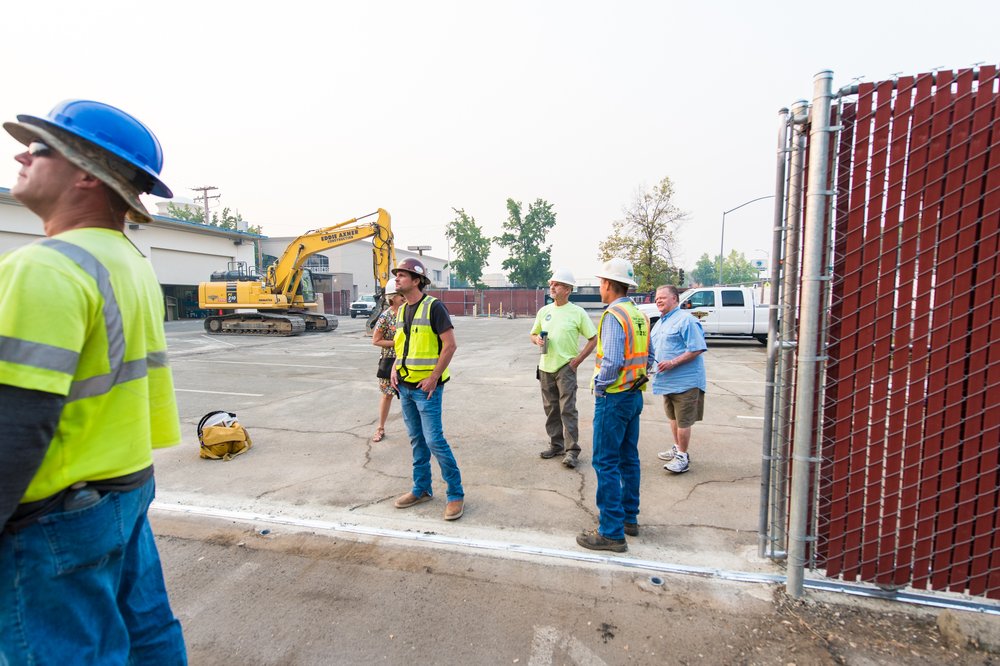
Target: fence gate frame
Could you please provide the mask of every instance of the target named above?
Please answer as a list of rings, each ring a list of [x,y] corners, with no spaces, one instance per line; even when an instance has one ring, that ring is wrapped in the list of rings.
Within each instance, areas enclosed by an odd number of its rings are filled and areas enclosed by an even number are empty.
[[[850,584],[857,580],[881,597],[894,598],[909,586],[944,597],[996,614],[1000,608],[1000,399],[987,397],[1000,395],[1000,307],[989,304],[1000,297],[1000,85],[996,65],[929,73],[833,90],[833,72],[825,69],[814,77],[812,103],[802,100],[779,112],[769,326],[763,430],[758,555],[786,561],[788,595],[802,597],[806,571]],[[956,325],[932,330],[929,324],[941,300],[955,296],[975,307],[967,316],[970,342],[955,346]],[[872,304],[844,296],[848,287],[880,295]],[[848,510],[856,532],[832,532]],[[852,353],[875,361],[856,368],[841,355]],[[930,358],[932,341],[959,350]],[[952,451],[922,442],[948,434]],[[946,452],[960,459],[954,470],[924,456],[946,460]],[[867,347],[851,347],[859,333],[874,335]],[[844,304],[872,310],[856,319]],[[845,448],[860,459],[857,466],[841,456]],[[858,275],[875,275],[874,284],[862,284]],[[934,410],[931,398],[951,401]],[[963,422],[946,409],[954,404]],[[845,390],[860,394],[852,403]],[[960,230],[943,233],[946,223]],[[987,294],[974,293],[985,284]]]

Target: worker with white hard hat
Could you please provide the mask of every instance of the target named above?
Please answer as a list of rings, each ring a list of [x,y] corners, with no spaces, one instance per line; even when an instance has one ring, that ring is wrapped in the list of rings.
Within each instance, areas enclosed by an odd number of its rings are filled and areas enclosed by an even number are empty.
[[[638,452],[639,420],[643,405],[642,392],[648,379],[646,372],[648,352],[649,320],[627,296],[628,288],[636,286],[632,264],[623,258],[613,258],[605,263],[597,276],[601,279],[600,290],[602,301],[607,307],[599,322],[595,373],[593,383],[595,406],[593,429],[593,466],[597,475],[596,501],[599,511],[599,527],[576,537],[577,543],[587,549],[623,552],[627,550],[625,535],[638,536],[640,468]]]
[[[542,459],[562,458],[563,465],[571,469],[577,466],[580,452],[578,418],[576,405],[577,369],[592,352],[597,342],[595,326],[584,309],[568,300],[575,285],[573,274],[568,269],[557,269],[549,279],[549,291],[553,302],[542,307],[537,314],[530,334],[531,342],[541,348],[536,374],[540,385],[549,446],[539,454]],[[579,340],[581,335],[586,341],[581,351]]]

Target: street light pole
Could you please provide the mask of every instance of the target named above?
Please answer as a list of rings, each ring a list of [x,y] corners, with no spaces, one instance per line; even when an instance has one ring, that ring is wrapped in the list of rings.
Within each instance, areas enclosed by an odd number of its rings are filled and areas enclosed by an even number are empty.
[[[718,262],[718,268],[716,285],[722,285],[722,270],[724,258],[724,241],[725,221],[726,215],[752,203],[766,199],[774,198],[775,195],[766,195],[745,202],[729,210],[723,212],[722,219],[720,242],[720,250]]]

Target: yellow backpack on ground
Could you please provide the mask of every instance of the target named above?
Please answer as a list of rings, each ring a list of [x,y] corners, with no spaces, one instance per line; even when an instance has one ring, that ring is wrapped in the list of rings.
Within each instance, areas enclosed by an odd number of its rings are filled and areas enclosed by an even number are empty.
[[[200,446],[200,454],[201,458],[227,461],[249,450],[252,446],[252,441],[247,431],[236,419],[235,413],[223,411],[213,411],[203,416],[198,425],[197,430]]]

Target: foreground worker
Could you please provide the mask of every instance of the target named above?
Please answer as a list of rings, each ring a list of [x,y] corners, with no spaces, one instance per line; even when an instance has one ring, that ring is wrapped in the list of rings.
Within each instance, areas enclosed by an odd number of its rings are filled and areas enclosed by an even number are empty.
[[[595,407],[593,426],[593,464],[597,477],[596,501],[599,511],[599,528],[577,536],[577,544],[589,549],[622,552],[627,550],[625,535],[638,536],[640,469],[638,446],[643,399],[641,392],[648,380],[647,369],[649,323],[647,318],[626,295],[630,287],[636,287],[632,265],[626,259],[614,258],[605,263],[599,275],[601,300],[608,306],[599,321],[595,374],[593,384]]]
[[[561,456],[563,465],[571,469],[577,467],[580,448],[578,441],[578,414],[576,406],[577,368],[596,347],[596,330],[589,316],[583,308],[568,301],[576,280],[570,271],[562,269],[554,272],[549,282],[550,294],[554,302],[542,307],[537,314],[530,335],[532,343],[542,348],[538,366],[538,375],[546,421],[546,431],[549,438],[549,447],[540,453],[541,458],[549,459]],[[578,340],[581,336],[587,341],[581,351]]]
[[[405,299],[398,313],[395,339],[396,362],[391,375],[392,386],[398,389],[404,419],[411,441],[413,456],[413,487],[411,491],[397,498],[394,503],[395,508],[404,509],[432,500],[431,453],[436,458],[447,486],[447,502],[444,514],[444,520],[458,520],[464,513],[464,492],[459,468],[443,432],[442,409],[444,385],[450,378],[448,367],[456,349],[453,325],[444,303],[422,292],[430,283],[425,266],[417,258],[407,258],[394,269],[396,291]]]
[[[124,221],[147,222],[151,220],[138,195],[144,192],[170,198],[171,192],[159,179],[163,156],[156,137],[132,116],[102,103],[76,100],[61,103],[45,118],[21,115],[3,127],[28,149],[14,157],[21,167],[11,195],[42,219],[46,238],[0,257],[0,508],[0,663],[184,664],[187,660],[181,628],[170,609],[158,554],[146,513],[154,494],[152,448],[171,446],[180,442],[179,420],[166,350],[163,295],[150,264],[124,235]]]

